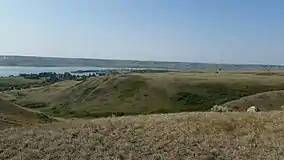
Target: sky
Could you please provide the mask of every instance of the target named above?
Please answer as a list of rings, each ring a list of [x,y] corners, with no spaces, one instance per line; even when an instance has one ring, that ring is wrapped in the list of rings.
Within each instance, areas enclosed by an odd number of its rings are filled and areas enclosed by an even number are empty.
[[[240,0],[236,1],[224,0],[101,0],[0,0],[0,54],[9,55],[27,55],[59,57],[72,57],[118,59],[172,61],[195,62],[227,63],[244,64],[248,63],[267,64],[284,64],[284,0]]]

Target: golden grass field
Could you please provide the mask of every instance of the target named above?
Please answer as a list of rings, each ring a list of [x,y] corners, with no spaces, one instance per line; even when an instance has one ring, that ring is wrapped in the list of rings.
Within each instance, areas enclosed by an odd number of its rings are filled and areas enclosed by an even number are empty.
[[[36,127],[14,128],[0,131],[0,159],[10,159],[35,160],[42,159],[46,160],[57,159],[141,159],[199,159],[203,160],[207,159],[242,160],[260,159],[267,160],[279,160],[284,158],[284,112],[274,112],[252,113],[186,113],[131,116],[106,118],[91,120],[76,120],[65,122],[50,124],[40,125]]]

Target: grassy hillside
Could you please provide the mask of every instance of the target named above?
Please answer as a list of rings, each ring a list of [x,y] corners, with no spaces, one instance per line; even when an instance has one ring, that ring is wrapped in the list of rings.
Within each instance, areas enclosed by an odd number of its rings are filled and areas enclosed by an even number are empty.
[[[207,73],[163,73],[131,74],[91,78],[83,82],[67,81],[54,84],[49,86],[19,91],[15,91],[2,94],[2,96],[13,101],[22,106],[39,110],[44,113],[51,115],[63,117],[96,117],[116,115],[159,113],[190,111],[208,111],[214,104],[221,104],[247,96],[258,93],[269,91],[284,90],[284,76],[280,75],[261,75],[253,73],[232,73],[228,72],[214,73],[205,72]]]
[[[209,160],[214,159],[221,160],[228,159],[243,160],[260,159],[275,160],[284,158],[283,152],[284,148],[284,116],[283,112],[264,112],[251,114],[245,113],[187,113],[160,115],[140,116],[135,116],[89,120],[79,120],[62,123],[58,123],[38,126],[33,128],[18,128],[0,131],[0,159],[27,159],[31,160],[40,159],[136,159],[192,159]]]
[[[53,121],[52,119],[45,115],[40,113],[30,111],[26,109],[20,107],[16,105],[11,103],[11,102],[0,99],[0,129],[6,128],[9,127],[18,126],[29,125],[33,125],[38,124],[44,122],[48,122]]]
[[[236,100],[225,103],[224,106],[228,106],[227,107],[237,111],[243,111],[249,107],[252,106],[256,106],[262,111],[281,110],[283,110],[284,104],[284,91],[282,90],[278,91],[273,91],[260,93],[241,98]]]

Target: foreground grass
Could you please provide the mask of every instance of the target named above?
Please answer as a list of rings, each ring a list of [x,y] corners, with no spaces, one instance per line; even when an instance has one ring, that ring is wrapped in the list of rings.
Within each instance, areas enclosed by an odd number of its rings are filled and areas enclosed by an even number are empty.
[[[35,109],[52,116],[61,117],[68,117],[87,118],[111,116],[112,115],[130,115],[160,113],[170,113],[190,111],[207,111],[216,104],[223,104],[247,96],[263,92],[271,91],[284,90],[284,79],[283,72],[248,72],[222,72],[218,73],[206,72],[193,72],[189,73],[182,72],[178,73],[156,73],[134,74],[110,76],[91,78],[83,82],[70,81],[62,82],[47,86],[37,88],[18,91],[13,91],[2,94],[3,97],[12,101],[24,107]],[[262,101],[266,101],[264,110],[276,110],[281,108],[283,96],[276,99],[260,99]],[[238,111],[245,111],[248,107],[245,101],[238,103]],[[258,103],[258,98],[252,101]]]
[[[35,128],[16,128],[0,131],[0,159],[21,159],[25,160],[48,159],[202,159],[215,157],[217,159],[237,159],[241,160],[258,159],[283,159],[284,141],[284,112],[271,112],[250,114],[246,113],[195,113],[188,113],[142,116],[133,116],[114,118],[108,118],[92,120],[75,120],[67,122],[42,125]]]

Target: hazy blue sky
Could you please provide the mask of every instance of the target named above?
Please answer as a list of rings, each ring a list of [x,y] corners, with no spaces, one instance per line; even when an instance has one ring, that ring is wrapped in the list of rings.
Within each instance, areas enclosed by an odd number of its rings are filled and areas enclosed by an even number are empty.
[[[154,60],[211,62],[222,63],[249,63],[284,64],[284,0],[0,0],[0,54],[76,57],[106,58],[121,59]]]

